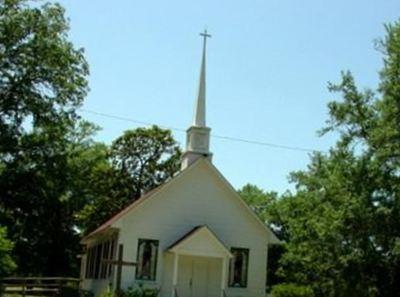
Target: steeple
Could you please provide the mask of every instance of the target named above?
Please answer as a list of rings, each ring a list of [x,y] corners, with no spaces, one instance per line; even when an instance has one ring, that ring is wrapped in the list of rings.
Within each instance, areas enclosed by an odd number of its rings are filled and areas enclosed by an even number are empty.
[[[205,32],[200,34],[200,36],[203,36],[203,48],[201,66],[199,84],[198,92],[195,111],[193,122],[193,126],[204,127],[206,124],[206,117],[205,113],[206,99],[206,46],[207,38],[212,36],[207,33],[206,29]]]
[[[199,35],[203,37],[203,47],[198,91],[192,126],[187,131],[186,150],[182,157],[181,170],[185,169],[198,159],[204,157],[211,160],[212,155],[209,151],[209,142],[210,128],[206,127],[206,45],[207,39],[212,36],[205,31]]]

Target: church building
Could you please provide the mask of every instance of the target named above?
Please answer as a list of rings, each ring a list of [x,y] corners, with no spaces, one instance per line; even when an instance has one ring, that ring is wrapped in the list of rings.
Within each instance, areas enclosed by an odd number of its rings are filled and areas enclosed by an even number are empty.
[[[81,275],[83,289],[92,291],[96,297],[100,296],[110,285],[114,290],[139,287],[152,289],[161,297],[265,297],[268,245],[280,243],[278,239],[265,223],[260,220],[240,197],[236,191],[212,163],[212,154],[210,150],[210,128],[206,126],[206,41],[209,36],[206,31],[201,34],[204,39],[198,92],[193,122],[187,131],[187,144],[182,159],[180,172],[164,184],[147,193],[85,237],[81,241],[86,251],[82,258]]]

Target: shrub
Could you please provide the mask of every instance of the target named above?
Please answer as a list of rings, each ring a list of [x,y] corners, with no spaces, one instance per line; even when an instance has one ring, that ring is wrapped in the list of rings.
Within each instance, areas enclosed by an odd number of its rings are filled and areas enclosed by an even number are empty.
[[[272,289],[271,293],[271,297],[312,297],[314,296],[313,291],[309,286],[306,286],[289,283],[285,283],[283,284],[275,285]]]
[[[2,277],[8,274],[13,271],[16,267],[16,265],[11,256],[11,253],[14,245],[7,237],[7,231],[5,227],[0,227],[0,277]]]
[[[121,290],[119,293],[115,293],[111,288],[111,286],[107,286],[109,287],[101,294],[101,297],[157,297],[159,292],[159,289],[153,288],[145,288],[142,284],[138,284],[140,285],[133,287],[129,287],[125,290]]]

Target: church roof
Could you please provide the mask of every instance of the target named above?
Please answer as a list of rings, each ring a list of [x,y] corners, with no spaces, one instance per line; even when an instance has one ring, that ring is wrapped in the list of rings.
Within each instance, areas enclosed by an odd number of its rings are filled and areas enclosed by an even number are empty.
[[[118,220],[123,217],[128,213],[135,210],[144,203],[152,198],[156,197],[158,193],[162,192],[163,189],[173,183],[181,177],[198,166],[202,163],[205,163],[210,169],[214,171],[217,175],[230,190],[238,199],[241,203],[245,210],[249,212],[252,216],[255,221],[266,231],[269,237],[269,242],[272,244],[280,244],[281,242],[265,223],[260,220],[257,216],[243,200],[236,191],[225,178],[212,163],[205,158],[200,158],[194,163],[192,165],[181,171],[171,179],[165,183],[150,191],[137,200],[136,200],[111,218],[96,229],[83,238],[82,237],[81,243],[85,243],[93,237],[107,230]]]
[[[165,183],[160,185],[141,196],[140,198],[134,201],[121,210],[93,231],[91,232],[87,235],[82,238],[81,243],[84,243],[91,238],[96,235],[106,230],[116,221],[127,213],[141,204],[147,199],[151,197],[154,194],[158,192],[178,175],[182,173],[183,172],[179,172],[177,175]]]

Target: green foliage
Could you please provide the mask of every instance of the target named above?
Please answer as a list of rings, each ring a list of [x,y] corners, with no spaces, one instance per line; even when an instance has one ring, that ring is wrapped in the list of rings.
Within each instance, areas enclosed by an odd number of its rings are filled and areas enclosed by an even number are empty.
[[[64,16],[64,10],[59,4],[45,4],[40,7],[32,8],[23,0],[6,0],[0,2],[0,111],[0,133],[1,137],[0,150],[4,157],[11,157],[19,151],[21,143],[21,138],[26,132],[27,123],[36,128],[64,125],[65,121],[71,122],[76,118],[75,109],[80,105],[88,90],[86,78],[88,73],[88,67],[83,55],[82,49],[74,49],[73,45],[67,40],[68,23]]]
[[[22,0],[5,0],[0,2],[0,195],[0,224],[7,226],[9,237],[15,244],[13,253],[18,266],[18,273],[24,274],[69,275],[78,269],[76,257],[79,247],[79,237],[75,230],[73,215],[75,209],[81,207],[80,202],[73,199],[69,181],[73,179],[69,162],[74,156],[71,151],[71,135],[83,132],[77,121],[76,108],[80,106],[88,90],[87,82],[88,68],[81,49],[75,49],[67,38],[68,23],[65,18],[63,9],[59,4],[30,5],[30,2]]]
[[[3,224],[8,226],[10,237],[15,243],[14,254],[21,274],[68,275],[74,275],[79,267],[76,257],[80,249],[79,241],[80,237],[76,227],[75,213],[81,210],[90,194],[90,188],[81,186],[95,168],[104,162],[101,158],[94,156],[96,145],[92,148],[85,143],[73,143],[69,133],[50,142],[45,134],[32,132],[29,138],[38,145],[34,148],[26,148],[20,151],[20,156],[7,166],[1,177],[1,192],[2,196],[0,218]]]
[[[63,286],[60,291],[59,297],[94,297],[90,295],[87,295],[87,291],[83,291],[78,288],[74,287],[67,286]]]
[[[268,211],[272,204],[276,201],[277,197],[277,192],[266,192],[259,188],[255,185],[247,184],[237,191],[243,199],[250,207],[259,217],[263,221],[269,220],[269,213]]]
[[[249,183],[245,185],[240,189],[238,191],[239,194],[246,203],[255,210],[258,208],[264,209],[264,207],[260,207],[261,204],[261,206],[267,204],[271,199],[266,192],[255,185]],[[262,214],[262,211],[257,212]]]
[[[170,132],[156,127],[128,131],[114,142],[110,148],[102,144],[94,142],[92,138],[99,128],[80,119],[75,110],[81,105],[88,91],[87,77],[89,73],[82,49],[76,49],[68,39],[69,24],[64,15],[64,9],[57,3],[41,3],[24,0],[2,0],[0,6],[0,224],[7,227],[10,240],[15,244],[12,253],[18,267],[17,273],[24,275],[70,276],[78,274],[81,233],[93,228],[145,192],[162,183],[173,175],[179,168],[180,151]]]
[[[400,225],[400,22],[386,27],[387,35],[380,43],[380,48],[384,55],[384,65],[380,74],[381,82],[377,91],[368,90],[359,91],[351,72],[344,72],[340,84],[330,84],[330,90],[340,95],[343,100],[331,102],[328,106],[330,117],[326,128],[322,130],[322,134],[332,131],[339,133],[339,140],[328,154],[314,153],[307,170],[293,173],[290,178],[296,185],[296,194],[285,194],[270,210],[286,241],[285,252],[280,260],[281,264],[280,272],[287,282],[309,285],[316,296],[399,296],[398,283],[400,279],[400,258],[399,253]]]
[[[278,202],[278,194],[275,192],[268,192],[261,189],[255,185],[247,184],[237,191],[241,197],[258,216],[262,221],[269,225],[269,226],[281,239],[283,236],[283,232],[279,218],[275,209]],[[268,246],[268,255],[267,278],[266,282],[268,292],[272,286],[282,281],[282,278],[277,273],[279,266],[279,261],[280,257],[283,252],[283,247],[280,245]]]
[[[160,289],[155,288],[151,287],[146,287],[142,284],[139,285],[134,287],[129,287],[126,289],[119,292],[115,292],[111,289],[110,285],[103,293],[102,291],[101,297],[157,297],[159,293]]]
[[[13,244],[8,238],[7,240],[7,235],[6,228],[2,227],[0,227],[0,277],[6,276],[8,274],[13,271],[16,267],[16,266],[11,256],[11,252],[13,248]]]
[[[78,217],[85,231],[89,231],[94,229],[128,204],[140,197],[143,193],[147,192],[168,180],[179,170],[181,153],[178,145],[172,136],[170,130],[164,130],[156,126],[149,128],[139,128],[132,130],[125,131],[123,135],[115,140],[112,144],[107,154],[110,165],[103,166],[94,172],[96,174],[89,179],[89,183],[93,183],[91,187],[96,195],[89,201],[78,215]]]
[[[137,199],[141,194],[161,184],[176,173],[179,168],[180,162],[180,151],[179,146],[173,138],[169,130],[164,130],[156,126],[149,128],[138,128],[134,130],[125,131],[123,135],[115,140],[111,146],[110,159],[114,167],[133,181],[130,193]]]
[[[271,297],[313,297],[314,295],[312,290],[310,287],[304,286],[288,283],[285,283],[274,286],[271,293]]]
[[[110,285],[101,293],[101,297],[116,297],[117,294],[112,290],[111,285]]]

